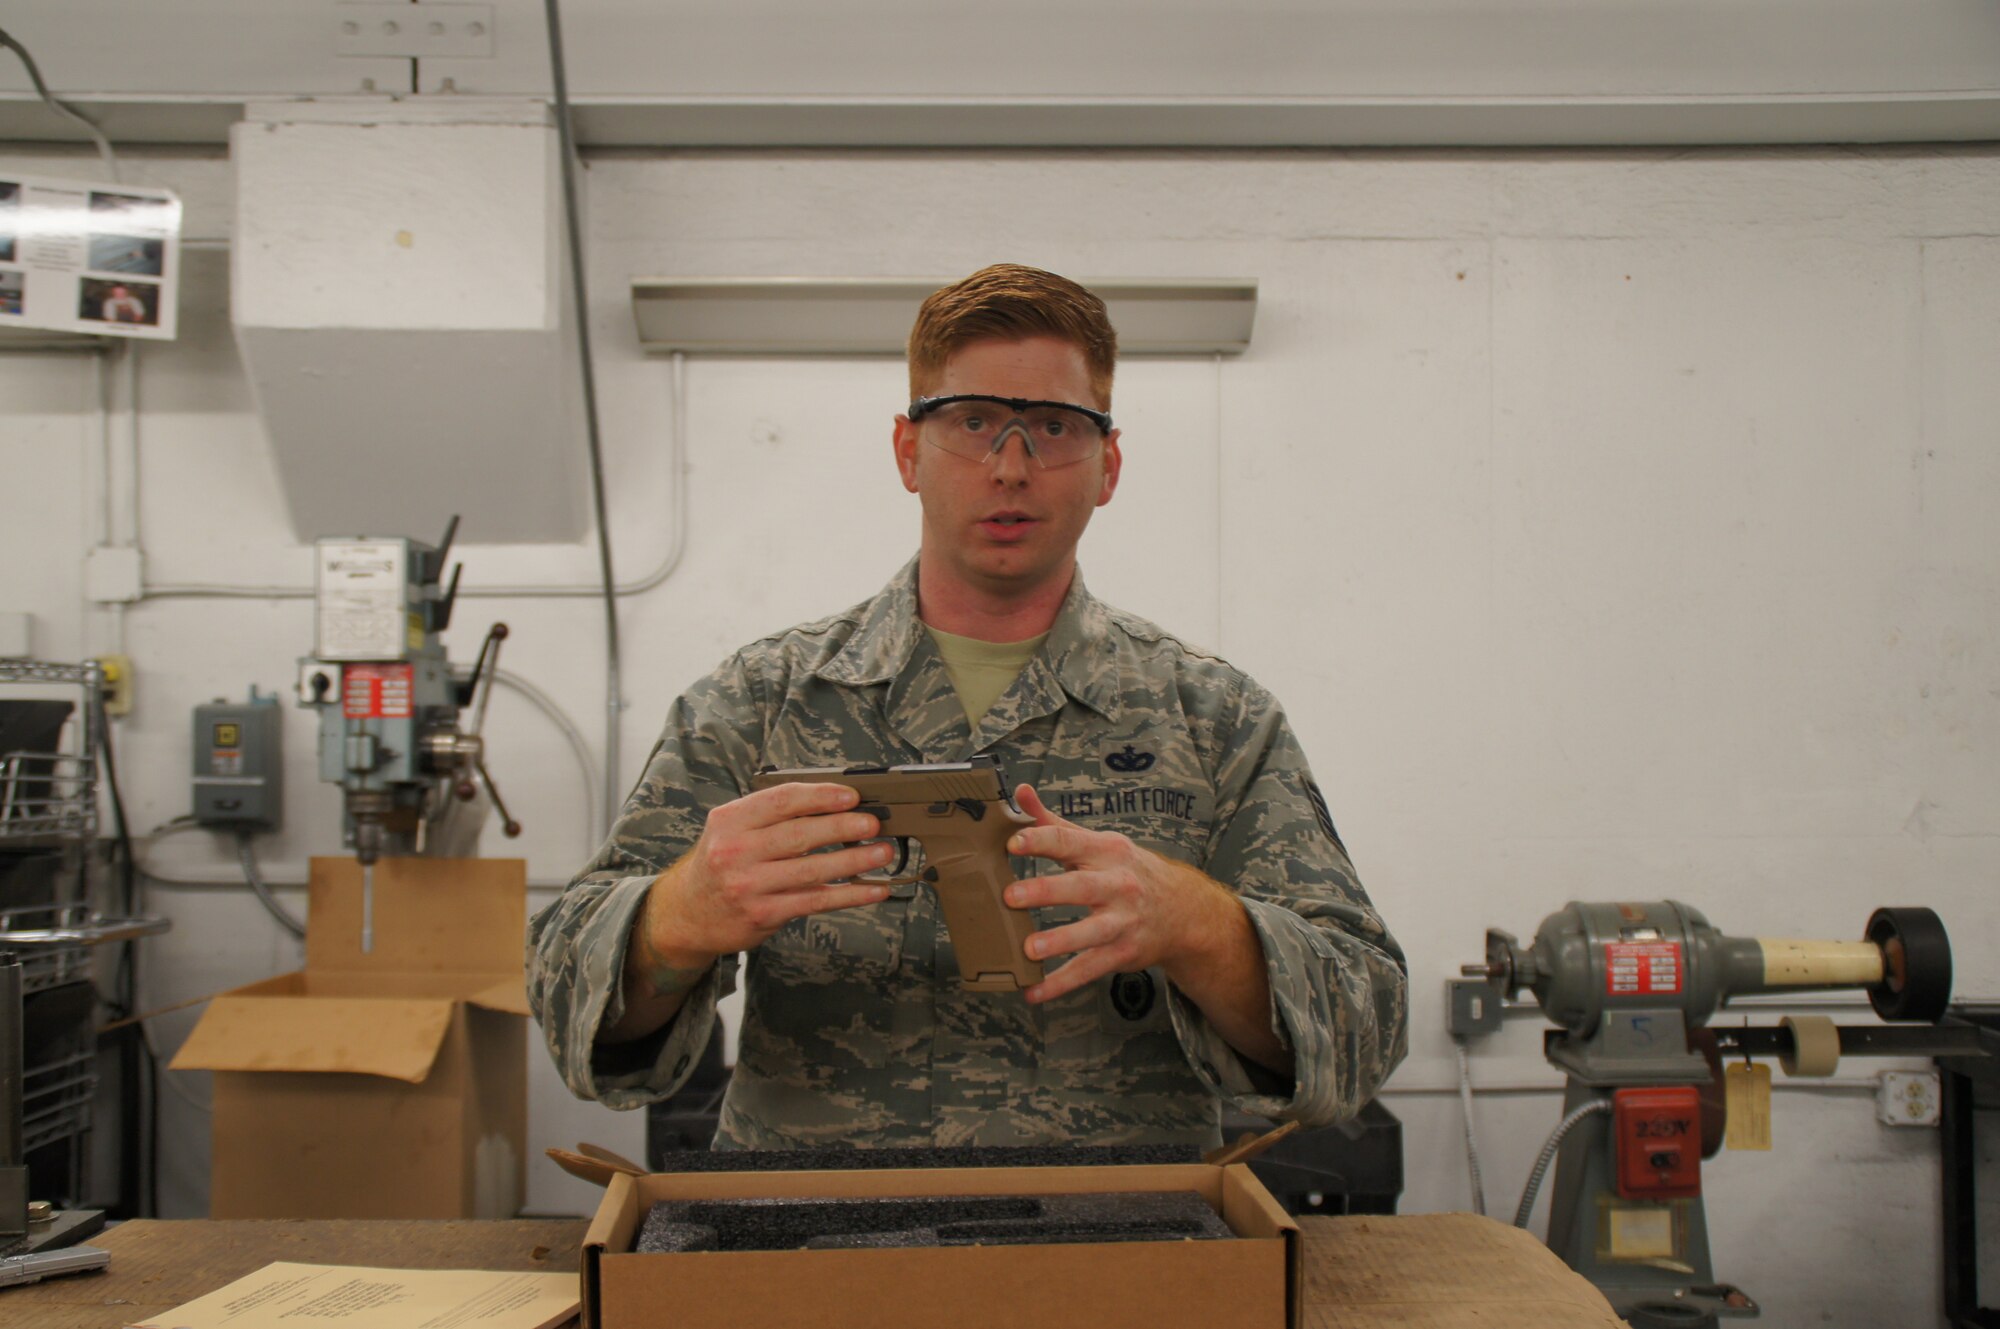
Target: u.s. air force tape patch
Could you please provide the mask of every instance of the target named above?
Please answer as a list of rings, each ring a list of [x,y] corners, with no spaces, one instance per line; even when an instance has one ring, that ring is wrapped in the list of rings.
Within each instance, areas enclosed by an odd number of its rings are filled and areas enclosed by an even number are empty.
[[[1308,779],[1303,781],[1303,786],[1319,825],[1336,846],[1345,854],[1345,847],[1337,831],[1324,796],[1316,783]]]
[[[1212,798],[1202,791],[1158,786],[1107,783],[1099,786],[1073,790],[1052,789],[1041,794],[1048,806],[1059,816],[1068,820],[1148,814],[1185,823],[1205,824],[1212,816]]]

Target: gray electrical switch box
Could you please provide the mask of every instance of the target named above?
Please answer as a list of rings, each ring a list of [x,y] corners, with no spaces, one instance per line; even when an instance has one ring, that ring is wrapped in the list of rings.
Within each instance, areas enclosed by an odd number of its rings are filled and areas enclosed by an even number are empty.
[[[281,711],[274,695],[260,695],[253,685],[249,703],[217,702],[196,707],[193,713],[193,816],[200,824],[246,831],[277,831],[282,821]]]

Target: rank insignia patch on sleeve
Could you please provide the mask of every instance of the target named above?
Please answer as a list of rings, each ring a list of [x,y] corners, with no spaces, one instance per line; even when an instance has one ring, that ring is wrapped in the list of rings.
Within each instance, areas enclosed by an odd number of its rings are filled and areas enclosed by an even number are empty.
[[[1327,804],[1319,787],[1312,780],[1304,780],[1303,785],[1320,827],[1340,850],[1345,855],[1345,847],[1336,829]]]

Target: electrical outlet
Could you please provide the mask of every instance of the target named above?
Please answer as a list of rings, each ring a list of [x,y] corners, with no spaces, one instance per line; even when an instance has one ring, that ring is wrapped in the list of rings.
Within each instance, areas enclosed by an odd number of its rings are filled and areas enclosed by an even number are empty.
[[[1938,1125],[1940,1118],[1940,1085],[1936,1071],[1884,1071],[1878,1074],[1877,1117],[1884,1125],[1918,1127]]]
[[[1502,1016],[1502,996],[1491,983],[1477,979],[1448,979],[1447,1030],[1454,1038],[1465,1039],[1495,1032],[1500,1028]]]
[[[121,716],[131,713],[133,698],[133,666],[129,657],[122,654],[108,654],[94,658],[101,671],[104,708],[107,715]]]

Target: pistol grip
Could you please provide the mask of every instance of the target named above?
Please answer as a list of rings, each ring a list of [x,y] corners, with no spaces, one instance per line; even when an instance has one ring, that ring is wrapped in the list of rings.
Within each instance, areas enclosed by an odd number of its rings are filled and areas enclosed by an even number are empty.
[[[1005,845],[1012,832],[1033,821],[1003,806],[996,817],[983,823],[975,837],[954,840],[938,854],[926,853],[938,874],[934,886],[956,954],[962,987],[968,991],[1003,992],[1024,990],[1042,981],[1045,967],[1025,954],[1024,941],[1038,929],[1032,912],[1007,906],[1003,893],[1013,876]]]

